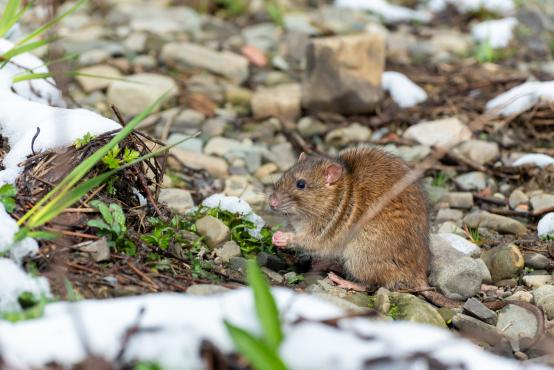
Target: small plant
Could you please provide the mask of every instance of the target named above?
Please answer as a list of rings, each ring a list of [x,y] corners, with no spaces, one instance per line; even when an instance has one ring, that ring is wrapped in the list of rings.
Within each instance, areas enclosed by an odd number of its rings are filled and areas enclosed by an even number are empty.
[[[15,187],[11,184],[5,184],[0,187],[0,203],[2,203],[7,213],[10,213],[14,211],[16,207],[15,197],[17,192]]]
[[[130,163],[139,158],[140,154],[138,151],[130,149],[125,147],[123,153],[120,157],[121,151],[120,146],[116,145],[102,158],[102,162],[110,169],[115,169],[120,168],[122,164]]]
[[[399,316],[399,309],[397,305],[391,303],[391,306],[387,314],[390,317],[394,320],[397,320]]]
[[[265,8],[268,15],[272,22],[279,26],[283,26],[284,22],[284,18],[283,11],[280,5],[277,1],[271,0],[266,0],[265,3]]]
[[[134,365],[133,369],[136,370],[163,370],[163,368],[158,363],[150,361],[142,361],[144,362],[140,362]]]
[[[464,228],[463,229],[466,236],[471,242],[478,245],[482,242],[482,238],[478,228],[471,228],[464,224]]]
[[[189,243],[189,240],[185,239],[182,233],[182,229],[193,232],[197,231],[195,225],[192,221],[188,221],[179,216],[174,216],[169,222],[165,222],[159,218],[155,217],[151,217],[147,220],[152,227],[151,232],[142,236],[141,239],[150,245],[154,245],[163,250],[167,250],[171,242],[181,245]]]
[[[226,321],[225,320],[224,324],[238,352],[244,356],[256,370],[286,370],[287,367],[279,355],[278,351],[283,338],[283,334],[278,309],[269,287],[260,269],[254,260],[249,260],[247,267],[247,278],[254,295],[254,302],[257,316],[263,331],[263,336],[259,337]]]
[[[215,0],[215,4],[222,9],[222,13],[226,16],[231,17],[237,17],[245,13],[248,8],[248,1],[244,0]]]
[[[111,203],[109,206],[102,202],[97,200],[94,200],[89,204],[100,212],[102,219],[93,219],[88,222],[88,226],[99,229],[98,234],[102,236],[106,236],[108,240],[108,244],[113,248],[131,256],[136,255],[136,246],[133,241],[128,238],[127,233],[126,220],[125,215],[121,207],[115,203]]]
[[[88,132],[83,136],[83,137],[76,140],[75,139],[74,145],[76,149],[79,149],[89,144],[95,137],[96,136],[94,136]]]
[[[446,173],[442,171],[440,171],[434,176],[432,182],[432,186],[437,187],[445,187],[446,184],[449,178],[449,175]]]
[[[499,60],[503,58],[504,56],[503,52],[492,47],[488,39],[478,45],[475,50],[475,56],[476,60],[480,63],[494,62]]]
[[[44,312],[44,308],[47,302],[45,297],[36,298],[31,292],[22,292],[18,298],[18,302],[22,309],[21,311],[4,312],[0,312],[0,318],[11,322],[15,322],[34,319],[38,318],[43,316]]]
[[[66,293],[65,296],[65,300],[71,302],[75,302],[83,300],[83,298],[75,289],[72,283],[66,278],[64,278],[64,284]]]
[[[304,276],[299,274],[293,276],[289,278],[288,277],[287,283],[291,285],[299,283],[303,281],[304,281]]]

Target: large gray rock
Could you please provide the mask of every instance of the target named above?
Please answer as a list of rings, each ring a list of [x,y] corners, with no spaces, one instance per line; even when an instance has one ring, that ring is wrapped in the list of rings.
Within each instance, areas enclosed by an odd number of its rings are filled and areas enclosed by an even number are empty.
[[[519,341],[523,338],[532,338],[535,336],[538,329],[538,324],[535,315],[530,311],[516,305],[506,305],[498,314],[498,320],[496,326],[498,330],[502,331],[504,335],[508,336],[510,339]]]
[[[230,230],[223,222],[216,218],[211,216],[204,216],[196,221],[196,225],[198,234],[204,237],[207,245],[212,248],[214,248],[220,245],[229,239],[230,234]]]
[[[470,139],[472,134],[470,129],[465,125],[456,117],[452,117],[431,121],[421,122],[409,127],[404,133],[402,137],[409,139],[414,140],[424,145],[431,146],[436,146],[447,149],[452,147],[463,141]]]
[[[431,257],[429,281],[431,285],[436,286],[440,292],[449,298],[457,300],[461,300],[466,299],[475,295],[480,291],[481,283],[485,280],[490,280],[490,276],[482,261],[467,256],[452,247],[449,242],[438,235],[431,235],[430,245]]]
[[[488,324],[495,325],[497,320],[497,316],[495,312],[491,310],[478,300],[474,298],[470,298],[463,304],[463,309],[470,313],[474,316],[488,323]]]
[[[389,297],[391,304],[391,309],[389,312],[389,316],[394,308],[395,312],[394,313],[394,318],[397,319],[432,325],[442,327],[446,327],[446,325],[440,314],[438,313],[437,309],[425,301],[410,294],[404,293],[395,293],[390,293]]]
[[[176,64],[188,67],[205,69],[213,73],[224,76],[236,83],[242,83],[248,76],[248,60],[242,56],[228,51],[219,52],[211,49],[194,44],[185,42],[173,42],[165,45],[162,50],[160,56],[163,62],[171,65]]]
[[[383,35],[377,32],[352,35],[313,39],[307,50],[307,65],[302,87],[302,105],[309,110],[343,113],[344,114],[373,112],[382,95],[380,87],[381,77],[384,68],[385,50],[385,43]]]
[[[481,257],[487,266],[491,274],[492,280],[495,282],[516,277],[520,274],[524,266],[524,258],[519,249],[515,244],[508,244],[493,248],[482,253]]]
[[[299,84],[284,84],[269,88],[263,88],[255,92],[252,98],[251,103],[253,114],[255,118],[263,118],[272,117],[294,119],[300,115],[301,107],[301,88]]]
[[[462,314],[456,314],[452,319],[452,325],[465,335],[476,338],[483,342],[487,343],[492,346],[495,346],[503,340],[503,336],[495,327],[470,316]]]
[[[492,229],[502,233],[519,234],[525,234],[527,231],[525,225],[518,221],[505,216],[493,214],[486,211],[477,211],[464,216],[463,222],[472,228],[483,227]]]
[[[136,115],[140,113],[147,107],[152,104],[163,95],[167,93],[167,99],[177,96],[178,88],[174,80],[169,77],[162,75],[150,73],[142,73],[124,77],[126,81],[114,81],[109,85],[107,96],[109,102],[117,107],[122,113],[130,115]]]

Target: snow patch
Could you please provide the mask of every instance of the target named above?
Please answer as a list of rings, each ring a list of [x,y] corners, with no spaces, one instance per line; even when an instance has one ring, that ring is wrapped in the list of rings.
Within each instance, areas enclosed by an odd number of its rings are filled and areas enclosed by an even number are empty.
[[[513,30],[518,22],[516,18],[512,17],[502,19],[486,21],[472,25],[471,29],[471,33],[474,39],[480,42],[489,42],[490,46],[495,49],[507,47],[512,38]]]
[[[0,228],[0,254],[9,253],[11,259],[18,264],[21,264],[23,257],[38,252],[38,244],[33,238],[25,238],[24,240],[14,243],[13,241],[14,235],[19,229],[15,220],[11,218],[5,209],[2,203],[0,203],[0,225],[3,225]]]
[[[31,292],[35,297],[39,297],[43,295],[49,297],[50,295],[49,285],[47,279],[43,277],[32,277],[26,273],[23,269],[10,259],[4,258],[0,258],[0,312],[16,311],[21,309],[18,300],[19,295],[24,292]],[[0,348],[4,349],[1,338],[0,340]],[[0,326],[2,326],[2,321],[0,321]]]
[[[546,237],[550,235],[550,236],[554,237],[554,212],[550,212],[543,216],[538,223],[537,228],[537,232],[539,237]]]
[[[515,10],[515,5],[513,0],[430,0],[426,6],[433,12],[439,12],[445,9],[449,4],[455,6],[460,13],[477,12],[483,9],[503,15],[513,14]]]
[[[531,154],[526,154],[514,161],[513,166],[517,166],[530,165],[530,164],[535,165],[539,167],[545,167],[554,164],[554,158],[548,155],[540,153],[535,153]]]
[[[369,11],[382,17],[386,22],[393,23],[412,21],[428,22],[432,19],[432,14],[425,10],[415,10],[405,7],[391,4],[384,0],[335,0],[335,6],[340,7],[344,7],[359,10]]]
[[[397,103],[399,107],[404,108],[412,107],[428,99],[425,91],[414,83],[407,77],[401,73],[397,72],[389,71],[382,74],[381,86],[383,90],[388,91],[392,98]]]
[[[228,196],[223,193],[218,193],[210,196],[203,201],[202,205],[209,208],[216,208],[236,214],[243,215],[245,219],[253,223],[257,227],[253,230],[248,230],[251,235],[256,238],[260,238],[261,234],[261,230],[265,224],[262,218],[258,215],[254,213],[250,205],[244,200],[235,196]]]
[[[437,235],[449,243],[450,246],[466,255],[473,256],[478,256],[481,251],[479,247],[475,244],[456,234],[452,233],[438,233]]]
[[[531,108],[539,102],[541,101],[554,102],[554,81],[547,81],[543,82],[526,82],[521,85],[517,86],[487,102],[486,107],[487,112],[493,113],[503,116],[507,116],[521,113]]]

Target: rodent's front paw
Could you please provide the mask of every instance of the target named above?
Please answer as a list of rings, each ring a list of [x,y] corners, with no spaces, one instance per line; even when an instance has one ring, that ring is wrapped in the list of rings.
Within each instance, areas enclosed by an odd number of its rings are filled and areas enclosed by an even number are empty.
[[[272,242],[275,246],[280,247],[285,247],[291,242],[292,238],[292,234],[290,233],[286,233],[281,231],[277,231],[273,236],[272,238]]]

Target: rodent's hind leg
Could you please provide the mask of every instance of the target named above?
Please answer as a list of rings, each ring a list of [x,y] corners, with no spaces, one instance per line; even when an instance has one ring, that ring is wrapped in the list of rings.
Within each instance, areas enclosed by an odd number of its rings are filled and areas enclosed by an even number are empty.
[[[338,286],[336,287],[362,292],[366,292],[368,291],[368,287],[364,285],[350,281],[340,277],[333,272],[329,272],[328,274],[328,278]]]

